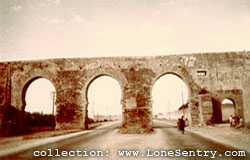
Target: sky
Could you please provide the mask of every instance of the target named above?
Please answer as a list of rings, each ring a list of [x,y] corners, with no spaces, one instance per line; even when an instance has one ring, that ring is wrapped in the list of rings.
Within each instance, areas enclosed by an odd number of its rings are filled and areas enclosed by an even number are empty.
[[[89,57],[112,56],[144,56],[163,55],[189,53],[237,51],[250,50],[250,0],[154,0],[72,0],[0,0],[0,61],[71,57]]]
[[[38,59],[76,57],[130,56],[147,56],[177,54],[194,53],[214,52],[237,51],[250,50],[250,0],[141,0],[39,0],[0,0],[0,61],[8,61]],[[41,99],[40,93],[32,95],[39,95],[34,99]],[[103,87],[108,82],[103,81]],[[120,93],[114,89],[113,93]],[[95,94],[102,92],[102,89]],[[178,96],[181,91],[177,91]],[[47,105],[52,104],[49,101]]]

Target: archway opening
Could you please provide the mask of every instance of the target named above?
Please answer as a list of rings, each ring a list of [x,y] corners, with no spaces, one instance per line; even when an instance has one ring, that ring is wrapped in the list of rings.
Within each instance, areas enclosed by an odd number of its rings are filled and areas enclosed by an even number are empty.
[[[153,118],[155,119],[168,120],[175,121],[183,115],[185,119],[188,118],[189,113],[188,108],[188,103],[187,105],[189,94],[189,90],[183,79],[178,76],[178,75],[171,73],[167,73],[160,77],[155,83],[153,87],[152,93],[153,101]]]
[[[101,75],[93,80],[90,84],[87,90],[88,110],[88,124],[95,123],[110,121],[118,121],[122,119],[122,106],[120,102],[121,102],[122,93],[120,85],[117,81],[109,76],[103,75]]]
[[[233,100],[229,99],[224,99],[221,103],[222,121],[228,123],[229,123],[229,117],[232,115],[233,118],[235,115],[235,104]]]
[[[48,130],[54,130],[55,126],[55,118],[56,108],[55,104],[56,98],[56,90],[52,82],[47,79],[40,77],[36,77],[28,82],[25,86],[23,90],[22,101],[23,99],[23,106],[22,110],[24,111],[24,125],[26,132],[34,132]]]

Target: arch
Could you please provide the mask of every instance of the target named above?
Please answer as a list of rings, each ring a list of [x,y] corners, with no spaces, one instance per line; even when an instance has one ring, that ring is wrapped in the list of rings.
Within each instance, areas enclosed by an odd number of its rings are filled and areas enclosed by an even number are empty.
[[[117,81],[121,89],[121,98],[120,102],[122,106],[122,122],[124,119],[124,113],[125,105],[124,98],[124,88],[127,83],[127,81],[123,74],[119,72],[116,71],[118,70],[106,69],[108,70],[102,69],[98,69],[91,75],[87,77],[89,77],[85,83],[86,84],[82,89],[81,93],[83,96],[84,115],[84,126],[87,130],[88,128],[88,103],[89,105],[88,98],[88,91],[89,87],[93,81],[100,77],[105,76],[111,77],[112,78]]]
[[[180,107],[183,105],[187,103],[190,96],[190,89],[188,85],[183,79],[180,75],[174,72],[166,72],[157,77],[154,81],[153,85],[151,89],[151,93],[152,99],[157,97],[153,97],[154,89],[155,86],[159,79],[160,81],[162,77],[163,78],[167,78],[164,80],[170,81],[168,80],[173,80],[175,79],[179,81],[179,82],[176,83],[183,83],[181,84],[185,86],[185,88],[180,88],[178,89],[184,90],[182,89],[186,90],[186,93],[184,93],[184,97],[186,95],[187,98],[181,99],[183,100],[183,104],[175,104],[174,103],[175,107],[179,106]],[[170,107],[172,105],[169,105],[171,101],[170,101],[165,104],[168,106],[165,106],[170,108],[166,108],[166,112],[168,109],[168,113],[170,114],[166,114],[165,116],[162,116],[163,119],[164,117],[168,119],[171,117],[171,119],[178,119],[183,113],[184,115],[184,111],[179,111],[177,108],[174,108]],[[153,107],[156,103],[157,102],[153,103],[152,102],[152,110],[153,112]],[[187,112],[185,117],[189,117]],[[160,108],[157,108],[158,112],[160,111]],[[181,91],[180,93],[180,96],[183,95]],[[155,112],[151,114],[155,114],[157,112]],[[177,89],[179,87],[175,88]],[[163,115],[165,113],[164,111]],[[162,111],[161,114],[163,111],[162,109]],[[174,81],[173,83],[175,83]],[[151,101],[153,102],[153,100]],[[186,108],[185,110],[187,110]],[[179,100],[178,101],[179,103]],[[184,102],[185,101],[187,102]]]
[[[103,69],[97,68],[99,69],[94,70],[91,75],[87,75],[86,80],[84,84],[85,84],[81,91],[82,96],[83,94],[84,104],[82,105],[86,106],[88,105],[87,96],[87,91],[91,83],[96,79],[102,76],[108,76],[116,80],[119,84],[121,88],[122,93],[121,98],[121,102],[122,106],[124,104],[123,99],[124,101],[124,87],[128,84],[127,80],[124,75],[124,74],[119,71],[110,68],[108,69]],[[124,110],[124,107],[123,108]]]
[[[46,127],[44,128],[40,128],[43,130],[54,130],[56,126],[55,114],[53,113],[56,109],[56,105],[54,100],[52,106],[54,107],[50,107],[47,109],[51,109],[52,113],[48,112],[45,114],[30,113],[26,111],[25,112],[26,104],[26,98],[28,90],[31,84],[36,81],[40,79],[45,80],[46,84],[47,83],[49,82],[52,87],[53,85],[53,91],[54,89],[56,93],[56,88],[52,81],[50,81],[47,77],[41,76],[35,76],[27,80],[22,89],[21,101],[22,103],[20,118],[20,128],[24,131],[28,132],[33,130],[34,127]],[[41,111],[47,112],[45,110],[40,108],[40,112]],[[41,119],[42,121],[44,123],[41,123]],[[37,111],[38,110],[34,111],[37,112]]]
[[[236,89],[232,89],[234,90],[219,90],[215,91],[212,95],[213,109],[213,115],[212,119],[214,122],[215,123],[221,123],[223,122],[222,117],[222,108],[221,110],[223,100],[226,99],[228,99],[232,101],[234,105],[234,111],[235,116],[240,116],[244,118],[243,103],[243,99],[242,90]]]
[[[184,82],[188,90],[188,96],[189,98],[192,94],[192,92],[190,86],[191,86],[183,76],[179,76],[181,75],[175,72],[169,71],[170,72],[166,72],[161,74],[154,79],[153,82],[151,89],[150,93],[151,91],[151,96],[152,98],[152,93],[153,87],[157,81],[158,80],[164,76],[169,75],[167,74],[177,76],[179,78]]]
[[[221,102],[221,106],[222,120],[223,122],[227,122],[229,117],[232,115],[233,116],[237,115],[236,114],[236,106],[235,101],[231,98],[224,98]],[[226,101],[230,102],[232,103],[222,103]]]
[[[101,77],[106,76],[111,78],[117,81],[120,87],[121,91],[123,90],[122,84],[120,83],[119,82],[117,79],[112,76],[108,74],[100,74],[96,76],[95,76],[92,78],[90,80],[87,84],[85,91],[85,99],[88,100],[88,92],[89,88],[92,83],[93,82],[97,79]],[[121,98],[121,100],[123,96],[123,92],[120,93],[122,93]]]
[[[40,78],[44,78],[48,80],[54,85],[56,92],[58,91],[58,88],[60,88],[57,77],[56,77],[54,72],[51,70],[46,70],[34,68],[25,73],[24,77],[19,80],[16,80],[17,85],[15,86],[17,87],[16,89],[18,93],[16,96],[18,97],[18,100],[12,102],[14,106],[18,107],[19,110],[23,110],[26,104],[25,103],[25,98],[23,93],[26,93],[26,91],[29,85],[34,81]],[[57,92],[56,95],[58,95]]]
[[[104,75],[100,75],[94,79],[90,82],[86,91],[86,98],[88,101],[88,107],[87,105],[88,110],[88,116],[89,118],[93,118],[94,122],[96,120],[101,120],[98,118],[94,116],[99,115],[103,117],[100,119],[105,120],[103,119],[110,120],[108,119],[113,117],[112,116],[113,115],[122,115],[122,109],[120,101],[122,97],[122,90],[120,85],[117,80],[110,76]],[[109,90],[109,88],[107,88],[106,84],[108,84],[115,90]],[[93,103],[91,102],[95,102],[95,106],[93,109]],[[92,114],[89,114],[91,112],[92,110]],[[111,117],[106,117],[110,115]],[[103,91],[102,89],[106,88]],[[110,92],[110,91],[114,91],[115,92]],[[103,96],[104,97],[106,98],[104,100]],[[101,86],[101,90],[98,89],[100,89]],[[95,91],[100,91],[98,92]],[[94,97],[93,95],[94,92]],[[90,100],[95,100],[93,101]]]
[[[221,99],[221,104],[223,104],[223,102],[228,100],[231,101],[235,108],[236,106],[236,104],[234,99],[232,98],[226,97]]]
[[[55,91],[57,90],[55,86],[51,80],[46,77],[42,76],[38,76],[34,77],[30,79],[27,81],[26,82],[22,90],[22,96],[21,94],[22,98],[22,108],[21,108],[23,112],[25,110],[26,102],[26,94],[29,87],[32,83],[39,79],[44,79],[50,82],[54,87]]]
[[[161,66],[160,70],[155,70],[156,76],[154,76],[152,80],[151,91],[150,89],[151,95],[151,99],[152,97],[152,89],[157,80],[166,74],[173,74],[177,76],[178,77],[183,80],[183,81],[186,85],[188,89],[188,93],[189,97],[190,98],[198,94],[201,89],[202,88],[198,86],[194,80],[193,81],[192,75],[190,75],[185,67],[180,64],[179,64],[172,66],[164,68],[162,67]]]

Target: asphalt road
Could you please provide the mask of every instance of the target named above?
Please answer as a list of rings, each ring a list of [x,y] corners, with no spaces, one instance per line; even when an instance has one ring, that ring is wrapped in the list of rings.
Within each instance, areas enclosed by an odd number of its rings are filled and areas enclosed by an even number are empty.
[[[189,132],[187,132],[183,135],[179,132],[178,132],[176,127],[169,126],[161,123],[155,122],[155,128],[153,133],[149,134],[120,134],[119,131],[120,123],[115,124],[107,127],[96,129],[93,131],[80,136],[57,142],[58,143],[49,144],[20,153],[6,157],[0,157],[1,160],[4,159],[27,160],[32,159],[70,159],[107,160],[114,160],[121,159],[125,160],[142,159],[154,160],[169,159],[173,160],[176,159],[191,159],[195,160],[200,159],[223,159],[227,160],[250,159],[249,154],[244,157],[232,156],[225,156],[225,151],[227,155],[232,154],[234,155],[239,154],[244,154],[244,152],[238,152],[237,149],[222,145]]]

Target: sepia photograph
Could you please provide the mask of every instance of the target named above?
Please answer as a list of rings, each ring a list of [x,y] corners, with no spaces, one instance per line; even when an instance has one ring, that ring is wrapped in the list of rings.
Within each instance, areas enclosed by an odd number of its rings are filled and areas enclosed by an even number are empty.
[[[215,159],[226,160],[250,160],[250,0],[88,0],[0,0],[0,160],[42,160],[46,159],[65,160],[77,159],[100,160],[181,160]]]

